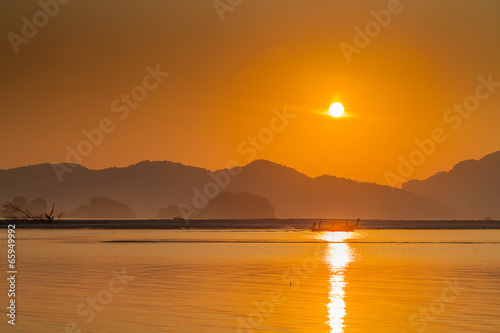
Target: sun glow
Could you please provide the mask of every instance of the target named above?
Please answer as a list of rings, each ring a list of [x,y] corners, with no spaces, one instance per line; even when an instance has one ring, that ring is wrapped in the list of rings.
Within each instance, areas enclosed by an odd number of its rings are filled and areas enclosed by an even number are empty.
[[[331,116],[336,118],[341,117],[344,113],[344,108],[342,104],[338,102],[336,102],[332,104],[329,109],[329,112]]]

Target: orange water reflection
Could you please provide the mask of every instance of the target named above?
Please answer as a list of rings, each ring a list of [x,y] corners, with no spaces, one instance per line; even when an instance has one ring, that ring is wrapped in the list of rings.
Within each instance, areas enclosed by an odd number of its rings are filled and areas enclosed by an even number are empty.
[[[329,325],[331,333],[344,333],[344,319],[346,315],[345,292],[345,288],[346,284],[345,279],[345,271],[347,266],[352,259],[351,249],[347,243],[328,243],[328,249],[325,255],[330,271],[330,282],[328,310],[328,319],[327,324]],[[341,242],[345,240],[349,237],[349,233],[345,232],[336,232],[332,233],[324,233],[321,237],[324,241]]]

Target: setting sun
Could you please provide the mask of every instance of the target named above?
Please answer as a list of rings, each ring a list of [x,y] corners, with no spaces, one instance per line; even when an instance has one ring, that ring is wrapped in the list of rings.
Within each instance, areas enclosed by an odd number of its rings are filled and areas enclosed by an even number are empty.
[[[341,117],[344,113],[344,108],[342,104],[338,102],[337,102],[335,103],[334,103],[330,106],[329,111],[330,115],[336,118]]]

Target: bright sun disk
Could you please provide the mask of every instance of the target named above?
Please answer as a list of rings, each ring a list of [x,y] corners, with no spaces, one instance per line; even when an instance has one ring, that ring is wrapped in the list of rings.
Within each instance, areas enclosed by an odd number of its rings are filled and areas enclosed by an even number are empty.
[[[344,108],[342,104],[338,102],[335,102],[330,106],[329,111],[330,115],[337,118],[338,117],[342,116],[344,113]]]

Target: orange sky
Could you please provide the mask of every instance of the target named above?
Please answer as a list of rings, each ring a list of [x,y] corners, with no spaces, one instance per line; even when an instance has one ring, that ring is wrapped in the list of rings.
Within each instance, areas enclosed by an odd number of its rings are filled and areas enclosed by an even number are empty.
[[[211,1],[121,1],[74,1],[60,6],[59,11],[27,43],[19,44],[16,55],[8,33],[22,34],[23,16],[31,20],[41,7],[35,2],[4,1],[1,9],[0,78],[0,168],[5,169],[31,164],[66,160],[68,146],[74,150],[85,137],[81,131],[97,128],[102,119],[108,118],[114,128],[80,163],[90,168],[125,166],[144,160],[168,160],[213,169],[224,168],[230,159],[246,165],[252,159],[266,159],[292,167],[311,176],[326,174],[386,184],[386,171],[398,175],[399,155],[408,158],[417,147],[414,141],[430,138],[434,128],[442,128],[447,137],[407,178],[425,178],[464,159],[477,158],[500,149],[500,88],[490,93],[456,130],[442,118],[447,110],[475,93],[479,75],[500,82],[500,2],[495,0],[457,1],[402,1],[390,22],[347,62],[339,45],[343,43],[354,45],[355,27],[361,28],[374,19],[370,11],[386,10],[388,1],[246,1],[224,13],[222,22]],[[113,112],[112,103],[142,84],[148,67],[154,69],[158,63],[161,70],[170,74],[124,117],[124,111]],[[273,109],[284,110],[296,116],[255,154],[248,153],[248,137],[257,135],[275,116]],[[345,105],[346,117],[335,119],[322,113],[336,100]]]

